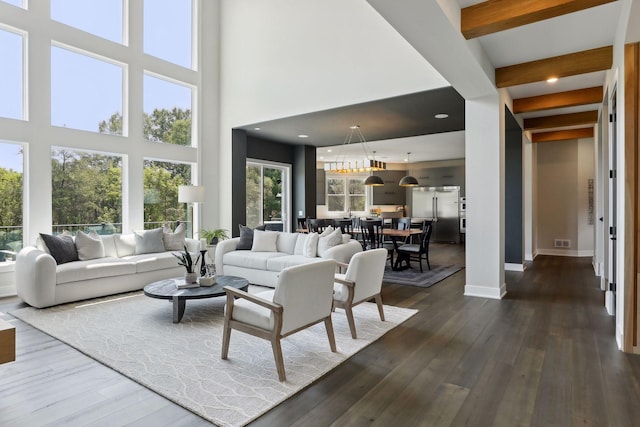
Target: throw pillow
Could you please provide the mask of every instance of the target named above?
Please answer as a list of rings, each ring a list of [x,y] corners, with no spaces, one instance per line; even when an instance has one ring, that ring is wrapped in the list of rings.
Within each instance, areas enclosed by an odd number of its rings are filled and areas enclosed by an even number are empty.
[[[163,239],[164,249],[167,251],[179,251],[183,250],[185,244],[186,234],[186,227],[185,223],[180,223],[173,232],[167,224],[163,228]]]
[[[307,257],[316,257],[317,252],[317,248],[319,237],[318,233],[309,233],[305,242],[305,246],[304,248],[303,255]]]
[[[271,232],[258,230],[254,230],[253,237],[253,241],[251,251],[258,252],[277,252],[276,242],[278,235],[276,232]]]
[[[41,238],[48,250],[48,251],[53,257],[58,265],[78,260],[78,255],[76,247],[72,237],[66,235],[54,236],[40,233]]]
[[[342,244],[342,234],[340,228],[336,228],[334,231],[325,236],[320,236],[318,241],[317,252],[318,256],[322,257],[328,249],[338,245]]]
[[[253,242],[253,236],[254,230],[249,227],[239,224],[240,234],[240,239],[237,245],[236,250],[251,250]]]
[[[105,257],[105,250],[103,242],[100,236],[94,231],[92,231],[88,234],[78,230],[75,241],[75,245],[77,250],[79,260],[87,260],[101,258]]]
[[[331,226],[329,226],[324,229],[324,230],[320,235],[319,233],[319,237],[325,237],[329,235],[334,232],[334,228]]]
[[[164,252],[165,250],[163,239],[163,228],[156,228],[156,229],[140,231],[134,231],[135,239],[135,253],[138,254]]]
[[[43,240],[40,236],[36,236],[36,245],[37,249],[41,250],[49,254],[50,254],[49,250]],[[67,230],[64,230],[63,232],[58,235],[59,236],[68,236],[72,238],[73,239],[71,232]]]

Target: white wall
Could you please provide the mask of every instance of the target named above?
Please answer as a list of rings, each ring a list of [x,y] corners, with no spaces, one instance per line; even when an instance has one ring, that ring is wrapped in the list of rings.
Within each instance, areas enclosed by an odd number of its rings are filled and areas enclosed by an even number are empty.
[[[594,164],[593,160],[594,138],[582,139],[537,144],[537,188],[539,193],[537,199],[537,254],[568,256],[593,256],[593,224],[587,224],[588,205],[587,200],[587,179],[594,177]],[[571,248],[554,248],[554,239],[566,239],[571,241]]]
[[[447,82],[364,0],[308,0],[303,2],[295,0],[222,0],[221,31],[221,83],[220,182],[224,183],[220,189],[222,226],[228,228],[231,223],[231,211],[227,208],[231,203],[231,129],[236,126],[446,86]]]

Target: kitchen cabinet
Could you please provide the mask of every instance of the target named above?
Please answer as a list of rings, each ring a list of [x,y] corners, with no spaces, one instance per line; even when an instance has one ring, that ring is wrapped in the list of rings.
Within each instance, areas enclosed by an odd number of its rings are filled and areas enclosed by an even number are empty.
[[[420,186],[432,186],[436,187],[447,186],[460,186],[463,195],[464,194],[465,174],[465,169],[463,165],[454,166],[414,169],[408,172],[417,179]]]
[[[400,171],[380,171],[373,173],[376,175],[381,177],[384,182],[384,186],[377,187],[373,187],[373,205],[404,205],[406,202],[406,188],[398,186],[400,179],[406,175],[406,171]]]

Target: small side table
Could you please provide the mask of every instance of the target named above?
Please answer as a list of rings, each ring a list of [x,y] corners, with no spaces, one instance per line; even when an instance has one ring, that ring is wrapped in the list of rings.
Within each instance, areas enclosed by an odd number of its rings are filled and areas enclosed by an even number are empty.
[[[0,364],[15,361],[16,357],[16,334],[15,327],[6,321],[0,319]]]

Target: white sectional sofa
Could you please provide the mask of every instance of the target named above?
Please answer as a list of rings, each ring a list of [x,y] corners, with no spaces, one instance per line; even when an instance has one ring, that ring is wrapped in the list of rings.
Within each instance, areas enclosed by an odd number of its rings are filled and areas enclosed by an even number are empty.
[[[31,246],[23,248],[17,256],[15,274],[17,293],[22,300],[33,307],[42,308],[64,303],[142,289],[146,284],[163,279],[184,276],[185,268],[178,265],[177,260],[172,254],[175,250],[150,253],[136,253],[136,236],[132,234],[101,235],[104,251],[103,257],[57,264],[56,259],[48,253],[46,248]],[[197,254],[200,249],[200,241],[188,238],[183,240],[189,252]]]
[[[219,242],[216,248],[215,257],[216,274],[232,275],[246,278],[250,283],[270,287],[275,287],[278,281],[278,276],[281,270],[288,267],[313,262],[325,259],[331,259],[344,263],[348,263],[354,254],[362,251],[362,246],[358,241],[350,239],[349,234],[341,236],[337,245],[335,239],[340,229],[332,236],[328,236],[336,230],[330,230],[325,236],[321,237],[315,233],[307,234],[255,230],[252,249],[238,250],[239,237],[226,240]],[[268,243],[261,242],[262,236],[267,236]]]

